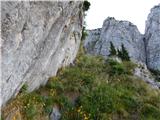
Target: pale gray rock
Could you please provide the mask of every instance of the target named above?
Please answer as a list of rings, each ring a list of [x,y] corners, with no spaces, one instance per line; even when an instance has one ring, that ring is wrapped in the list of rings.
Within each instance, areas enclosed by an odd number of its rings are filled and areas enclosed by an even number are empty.
[[[17,94],[24,83],[29,85],[28,91],[32,91],[40,86],[45,84],[50,76],[56,75],[57,71],[60,67],[68,65],[73,62],[76,56],[77,52],[79,48],[80,42],[83,19],[82,2],[74,1],[58,2],[50,1],[46,2],[42,1],[37,2],[31,1],[33,2],[24,2],[20,1],[14,2],[6,2],[2,1],[1,4],[1,8],[2,38],[2,45],[1,49],[2,53],[2,97],[2,104],[6,103],[11,97]]]
[[[60,120],[61,116],[61,114],[58,107],[56,106],[54,106],[50,115],[50,120]]]
[[[101,28],[97,29],[91,30],[87,30],[87,35],[85,40],[84,41],[84,47],[86,52],[90,54],[95,54],[96,52],[94,48],[96,43],[97,43],[98,40],[99,42],[101,32]]]
[[[151,69],[155,70],[159,70],[160,72],[160,4],[151,9],[151,13],[148,15],[148,19],[146,22],[145,39],[146,43],[146,48],[147,62],[147,66]]]
[[[102,29],[88,31],[88,36],[85,41],[84,44],[85,50],[89,53],[95,54],[102,55],[106,57],[110,54],[110,41],[113,43],[116,49],[121,49],[121,44],[124,44],[125,48],[128,50],[129,54],[129,55],[133,60],[145,62],[145,49],[144,45],[143,36],[138,30],[136,26],[131,23],[127,21],[120,21],[113,19],[115,18],[108,17],[104,22],[102,28]],[[92,48],[87,48],[90,47]]]
[[[160,89],[160,82],[156,81],[152,74],[150,72],[147,68],[146,64],[142,63],[143,62],[139,62],[135,64],[137,64],[137,66],[134,71],[134,75],[143,80],[149,84],[154,88],[156,89]]]

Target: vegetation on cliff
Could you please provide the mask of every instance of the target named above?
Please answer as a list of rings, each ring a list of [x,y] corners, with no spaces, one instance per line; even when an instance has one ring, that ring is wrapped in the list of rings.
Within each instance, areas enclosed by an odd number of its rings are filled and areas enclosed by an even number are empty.
[[[136,65],[128,61],[124,61],[120,63],[111,59],[105,60],[100,56],[96,56],[84,55],[82,47],[81,51],[78,55],[74,66],[72,66],[60,69],[56,77],[51,77],[48,82],[47,85],[34,92],[30,93],[26,93],[26,85],[20,94],[14,99],[3,109],[2,114],[4,118],[15,108],[19,110],[19,113],[24,120],[43,120],[48,119],[49,115],[52,111],[53,106],[57,106],[61,113],[61,120],[119,120],[135,120],[139,119],[146,120],[156,120],[160,119],[160,91],[151,88],[148,84],[141,80],[133,76],[132,72]],[[14,119],[16,120],[16,115]]]

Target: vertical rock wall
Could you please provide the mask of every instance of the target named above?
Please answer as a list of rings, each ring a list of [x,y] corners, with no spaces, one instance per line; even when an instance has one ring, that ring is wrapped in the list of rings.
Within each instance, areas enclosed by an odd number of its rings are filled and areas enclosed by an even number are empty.
[[[148,19],[146,22],[145,39],[146,41],[146,48],[147,62],[147,66],[151,69],[155,70],[159,70],[160,72],[160,4],[151,9],[151,13],[148,15]]]
[[[23,84],[28,84],[29,88],[27,88],[31,91],[47,82],[48,77],[56,75],[57,71],[60,67],[65,66],[73,62],[76,56],[80,43],[83,20],[82,2],[67,1],[65,2],[56,2],[52,1],[44,2],[11,2],[1,2],[1,10],[2,15],[1,19],[2,25],[2,78],[2,99],[3,104],[10,98],[18,93]]]

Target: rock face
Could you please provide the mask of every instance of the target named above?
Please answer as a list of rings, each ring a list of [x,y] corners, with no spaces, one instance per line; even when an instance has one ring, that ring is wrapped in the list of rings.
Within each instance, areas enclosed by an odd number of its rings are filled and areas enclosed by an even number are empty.
[[[155,79],[148,69],[147,68],[146,64],[139,62],[137,63],[137,67],[135,68],[134,75],[138,77],[148,83],[154,88],[156,89],[160,89],[160,82],[156,81],[155,80]]]
[[[2,102],[3,104],[10,98],[18,93],[23,84],[28,84],[29,87],[28,90],[31,91],[47,82],[48,77],[56,75],[57,71],[60,67],[68,65],[73,62],[73,61],[76,56],[80,43],[81,34],[83,19],[82,2],[67,1],[65,2],[56,2],[50,1],[46,2],[42,2],[1,2],[1,10],[2,15],[1,19],[2,25],[2,48],[1,46],[2,54]]]
[[[110,17],[105,20],[101,29],[89,30],[88,31],[88,36],[84,42],[84,47],[87,53],[94,54],[102,55],[106,57],[111,53],[109,53],[110,47],[110,41],[112,41],[112,42],[116,48],[120,49],[122,42],[129,53],[129,57],[130,56],[132,60],[140,61],[146,64],[148,68],[152,69],[153,70],[160,71],[160,4],[151,9],[151,13],[149,14],[148,19],[146,22],[146,27],[145,34],[143,35],[139,32],[136,26],[131,23],[127,21],[118,21],[113,18],[110,18]]]
[[[136,26],[131,23],[127,21],[119,21],[109,17],[104,21],[102,29],[93,30],[88,31],[88,36],[85,41],[84,44],[84,46],[87,52],[90,53],[95,54],[99,54],[104,56],[108,56],[110,53],[109,54],[110,46],[110,42],[111,40],[116,49],[121,49],[121,45],[124,44],[124,45],[128,51],[131,58],[131,59],[144,62],[145,60],[145,50],[144,46],[143,35],[141,35]]]
[[[95,46],[97,42],[100,38],[101,31],[101,27],[100,29],[88,30],[87,32],[87,36],[85,41],[84,42],[85,50],[88,52],[86,53],[95,54],[96,53]]]
[[[146,22],[146,26],[145,35],[146,45],[147,65],[150,69],[159,70],[160,72],[160,3],[159,5],[154,7],[154,8],[151,9],[151,13],[149,14],[148,19]]]

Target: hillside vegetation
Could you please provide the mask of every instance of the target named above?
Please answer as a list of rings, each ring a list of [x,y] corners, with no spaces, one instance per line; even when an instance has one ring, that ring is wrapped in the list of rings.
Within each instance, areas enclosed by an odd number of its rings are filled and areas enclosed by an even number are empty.
[[[6,118],[13,108],[19,111],[14,115],[12,120],[17,120],[19,116],[25,120],[47,120],[49,117],[49,115],[52,111],[53,106],[57,106],[61,113],[61,120],[160,120],[160,90],[152,89],[150,85],[139,79],[134,77],[132,73],[136,65],[129,61],[123,61],[121,64],[111,59],[106,60],[99,56],[91,56],[80,53],[75,61],[75,65],[60,69],[57,76],[49,78],[47,85],[31,93],[27,93],[27,86],[25,85],[22,89],[18,96],[10,102],[7,105],[2,111],[3,118]]]

